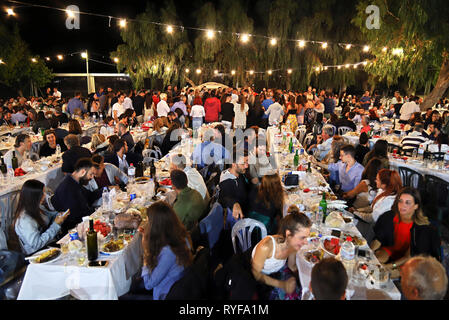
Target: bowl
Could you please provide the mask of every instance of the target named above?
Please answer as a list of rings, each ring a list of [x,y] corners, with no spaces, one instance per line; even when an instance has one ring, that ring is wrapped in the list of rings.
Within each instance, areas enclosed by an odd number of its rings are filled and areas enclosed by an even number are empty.
[[[339,238],[332,236],[324,236],[320,239],[320,243],[321,247],[324,251],[324,252],[332,257],[335,257],[339,255],[341,246]],[[335,247],[338,248],[336,251],[332,250],[330,246],[329,248],[329,244],[332,242],[334,242],[336,243]]]

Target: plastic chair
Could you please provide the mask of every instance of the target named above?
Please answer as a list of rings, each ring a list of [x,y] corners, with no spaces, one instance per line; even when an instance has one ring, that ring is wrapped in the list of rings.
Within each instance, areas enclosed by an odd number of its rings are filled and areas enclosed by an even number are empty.
[[[342,126],[338,128],[338,135],[342,136],[343,135],[347,133],[348,132],[352,132],[353,130],[352,128],[344,126]]]
[[[330,127],[333,129],[333,134],[334,136],[337,132],[337,129],[334,125],[330,124],[325,124],[322,129],[323,130],[325,129],[323,128]]]
[[[306,128],[304,125],[303,127],[299,127],[296,131],[295,135],[299,143],[302,144],[303,141],[306,135]]]
[[[306,148],[310,145],[314,137],[313,134],[310,133],[305,137],[304,142],[302,145]]]
[[[234,247],[234,253],[237,253],[236,240],[235,242],[236,236],[238,239],[243,253],[252,246],[251,241],[251,234],[255,227],[260,228],[261,232],[261,240],[267,236],[267,231],[265,226],[263,223],[253,219],[246,218],[239,221],[233,226],[231,235],[232,239],[233,249]]]
[[[438,223],[438,230],[441,235],[441,224],[444,220],[445,216],[449,215],[449,182],[432,175],[425,175],[424,191],[422,197],[425,214],[431,218],[435,218]]]
[[[422,190],[424,180],[423,176],[418,172],[409,168],[405,167],[399,167],[399,174],[401,178],[404,187],[409,186],[415,188],[419,190],[421,188]]]

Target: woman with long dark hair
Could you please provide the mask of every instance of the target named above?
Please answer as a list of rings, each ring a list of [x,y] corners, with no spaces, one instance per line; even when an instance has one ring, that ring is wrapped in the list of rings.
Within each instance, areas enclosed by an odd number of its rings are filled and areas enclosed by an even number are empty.
[[[79,121],[75,119],[70,119],[68,123],[69,134],[74,134],[78,136],[80,141],[80,145],[86,144],[90,142],[91,140],[92,139],[88,136],[82,136],[83,132],[80,125]]]
[[[366,154],[363,160],[363,166],[366,166],[369,161],[374,157],[379,158],[382,160],[382,167],[386,169],[390,168],[389,167],[388,150],[388,142],[385,140],[380,139],[375,143],[372,150]]]
[[[52,241],[61,229],[61,225],[70,214],[60,214],[46,210],[43,206],[45,199],[44,184],[37,180],[29,180],[24,183],[20,192],[18,208],[17,208],[13,222],[14,230],[18,237],[23,252],[27,255],[34,253],[42,248]]]
[[[418,255],[430,255],[441,261],[440,248],[440,238],[436,229],[432,226],[422,210],[422,204],[419,192],[415,189],[410,187],[404,187],[397,195],[393,205],[391,211],[385,213],[379,218],[374,227],[374,231],[376,235],[375,239],[370,245],[380,263],[384,264],[386,268],[391,271],[395,270],[406,262],[411,257]]]
[[[159,201],[152,204],[147,210],[148,221],[145,227],[142,243],[144,254],[144,265],[142,271],[142,276],[145,288],[148,290],[153,290],[153,300],[163,300],[166,296],[175,282],[182,278],[185,269],[191,265],[193,260],[191,239],[186,229],[177,216],[175,212],[169,204],[163,201]]]
[[[37,114],[36,119],[34,122],[32,129],[34,133],[38,133],[39,130],[44,129],[46,130],[51,129],[51,124],[49,120],[48,119],[47,120],[43,111],[39,111]]]

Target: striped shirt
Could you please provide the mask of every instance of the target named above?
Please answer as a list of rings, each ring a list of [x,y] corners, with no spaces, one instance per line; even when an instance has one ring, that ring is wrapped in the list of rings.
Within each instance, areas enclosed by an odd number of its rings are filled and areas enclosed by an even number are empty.
[[[414,131],[405,136],[401,141],[401,147],[404,149],[408,149],[419,148],[419,145],[427,141],[428,139],[423,136],[421,132]]]

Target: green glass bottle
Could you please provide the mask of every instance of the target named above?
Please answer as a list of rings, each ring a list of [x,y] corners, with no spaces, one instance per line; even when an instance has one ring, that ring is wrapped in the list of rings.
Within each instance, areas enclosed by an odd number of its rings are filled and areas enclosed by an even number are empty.
[[[323,194],[321,202],[320,200],[319,207],[319,211],[322,212],[323,219],[322,221],[324,224],[327,216],[327,202],[325,196],[326,195],[324,191]]]
[[[89,230],[87,233],[87,253],[88,259],[89,261],[93,261],[97,259],[98,257],[98,250],[97,233],[94,229],[94,226],[93,219],[89,219]]]
[[[312,163],[308,162],[308,166],[306,171],[307,173],[311,173],[312,172],[311,168],[311,164]]]
[[[18,159],[17,159],[15,151],[13,151],[13,156],[11,160],[11,162],[13,170],[17,169],[19,167],[18,164]]]
[[[289,152],[292,153],[293,149],[293,145],[292,138],[290,138],[289,147]]]
[[[294,165],[295,169],[297,168],[299,164],[299,160],[298,149],[296,149],[296,152],[294,158]]]
[[[6,174],[7,174],[7,168],[4,161],[3,157],[1,157],[1,161],[0,168],[1,173]]]

